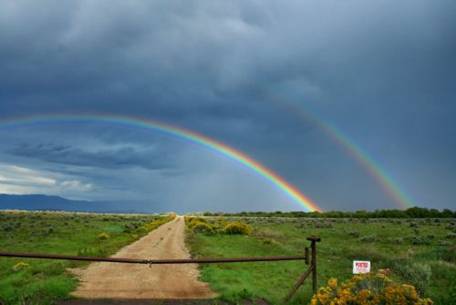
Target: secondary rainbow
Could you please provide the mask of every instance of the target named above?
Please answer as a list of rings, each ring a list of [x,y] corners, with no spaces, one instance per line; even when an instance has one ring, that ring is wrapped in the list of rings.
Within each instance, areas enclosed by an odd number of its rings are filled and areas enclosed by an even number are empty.
[[[368,153],[353,141],[344,133],[338,128],[321,119],[307,111],[301,106],[296,105],[283,99],[273,98],[267,100],[283,109],[287,109],[292,115],[303,119],[307,122],[317,127],[330,139],[340,147],[360,165],[380,186],[385,193],[391,198],[398,208],[402,209],[406,209],[413,206],[412,200],[410,198],[398,185],[399,185]]]
[[[210,149],[238,162],[263,177],[288,196],[293,201],[299,204],[308,211],[321,211],[321,208],[307,196],[302,193],[299,189],[288,182],[281,176],[254,159],[246,154],[236,149],[202,134],[191,130],[167,123],[155,120],[138,117],[107,114],[86,114],[80,115],[60,114],[44,115],[37,115],[25,117],[21,117],[9,118],[0,120],[0,124],[9,126],[14,125],[51,122],[74,122],[89,121],[122,124],[157,130],[182,138]]]
[[[413,206],[411,199],[399,188],[397,182],[395,182],[391,176],[374,161],[370,155],[346,136],[338,129],[328,124],[320,124],[321,129],[331,138],[337,143],[339,143],[342,148],[358,162],[381,187],[386,194],[394,201],[399,208],[406,209]]]

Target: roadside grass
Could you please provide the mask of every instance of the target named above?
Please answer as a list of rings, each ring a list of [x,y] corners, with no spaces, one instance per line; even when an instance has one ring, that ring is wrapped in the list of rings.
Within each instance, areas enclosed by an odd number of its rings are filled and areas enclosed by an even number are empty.
[[[454,219],[434,221],[429,220],[349,219],[261,218],[231,218],[225,217],[224,220],[244,221],[252,226],[254,230],[251,236],[196,233],[187,228],[187,243],[194,257],[228,257],[278,255],[293,255],[303,253],[304,249],[309,243],[306,238],[312,235],[320,236],[323,240],[318,245],[318,286],[323,286],[329,278],[334,277],[344,281],[352,276],[352,260],[357,259],[371,260],[374,269],[390,268],[394,279],[415,285],[424,296],[432,298],[436,305],[456,304],[456,277],[455,252],[456,240],[450,236],[456,227]],[[246,299],[263,299],[273,304],[281,304],[282,300],[299,276],[306,268],[303,262],[277,262],[273,263],[249,263],[206,265],[200,267],[202,280],[207,281],[213,289],[219,293],[222,300],[238,303]],[[293,300],[291,304],[308,304],[312,295],[311,282],[307,281]],[[206,218],[209,223],[221,221],[215,218]]]
[[[11,252],[26,252],[92,256],[107,256],[112,254],[122,247],[142,237],[149,231],[170,220],[168,217],[148,215],[124,215],[42,212],[0,212],[0,250]],[[58,300],[69,298],[69,293],[76,288],[77,280],[66,269],[80,267],[88,264],[83,262],[29,259],[0,258],[0,304],[17,305],[21,304],[40,305],[54,304]]]

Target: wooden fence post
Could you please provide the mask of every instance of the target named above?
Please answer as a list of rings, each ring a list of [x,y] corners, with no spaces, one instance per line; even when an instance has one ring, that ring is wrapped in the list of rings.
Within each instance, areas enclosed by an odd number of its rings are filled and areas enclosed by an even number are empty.
[[[297,291],[303,284],[306,278],[312,273],[312,286],[314,294],[317,290],[317,274],[316,243],[322,240],[318,237],[312,236],[307,238],[307,240],[311,241],[311,259],[309,268],[300,276],[292,288],[284,299],[282,303],[288,303],[293,296]],[[308,248],[306,246],[305,251],[304,259],[307,266],[309,262]]]
[[[316,243],[322,240],[318,237],[312,236],[307,238],[307,240],[311,241],[311,258],[312,278],[312,287],[314,295],[316,293],[318,288],[317,277],[317,252]]]

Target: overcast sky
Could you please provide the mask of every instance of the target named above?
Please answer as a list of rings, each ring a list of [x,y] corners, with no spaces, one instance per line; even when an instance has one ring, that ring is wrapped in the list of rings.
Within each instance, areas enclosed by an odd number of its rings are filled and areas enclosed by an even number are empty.
[[[367,153],[410,199],[414,205],[439,208],[454,208],[456,195],[456,2],[452,1],[228,1],[110,1],[10,1],[3,3],[0,12],[0,120],[31,115],[67,113],[105,113],[154,119],[197,131],[246,153],[293,184],[325,210],[396,208],[397,203],[350,153],[327,134],[322,126],[332,126]],[[298,210],[302,208],[270,183],[242,165],[202,146],[153,130],[102,122],[48,122],[30,125],[0,126],[0,193],[28,194],[33,193],[51,194],[76,199],[140,202],[146,207],[182,210]]]

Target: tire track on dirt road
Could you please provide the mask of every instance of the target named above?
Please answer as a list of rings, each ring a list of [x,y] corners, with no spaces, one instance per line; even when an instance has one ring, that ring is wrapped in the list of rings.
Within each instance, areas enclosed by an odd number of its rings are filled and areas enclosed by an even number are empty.
[[[164,265],[144,265],[112,263],[93,263],[84,269],[77,269],[73,272],[78,276],[81,282],[77,290],[71,294],[75,297],[89,299],[203,299],[212,298],[217,295],[212,292],[207,284],[198,280],[199,272],[196,264]],[[191,258],[185,246],[185,225],[183,216],[179,216],[172,221],[161,226],[139,240],[121,249],[112,257],[118,257],[142,259]]]

